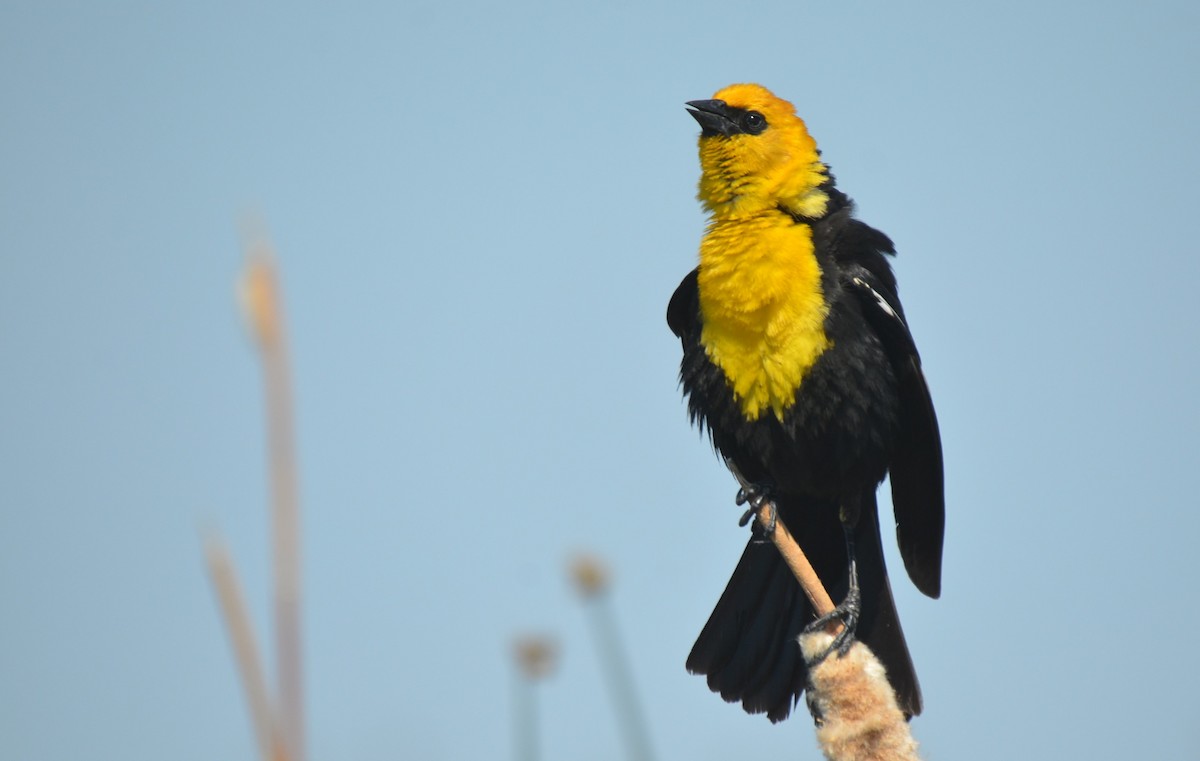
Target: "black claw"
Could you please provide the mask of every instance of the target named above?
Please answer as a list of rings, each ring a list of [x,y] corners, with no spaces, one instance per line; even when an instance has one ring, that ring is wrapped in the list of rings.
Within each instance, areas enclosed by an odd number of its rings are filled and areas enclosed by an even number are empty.
[[[765,524],[760,521],[755,530],[758,541],[762,541],[761,536],[770,536],[775,530],[777,519],[777,513],[775,504],[771,497],[771,488],[765,485],[753,483],[744,477],[733,461],[726,458],[725,463],[737,480],[740,486],[735,499],[736,504],[740,506],[748,503],[749,507],[739,520],[739,526],[745,527],[762,509],[765,504],[769,509],[769,519]]]
[[[836,650],[841,657],[848,652],[853,643],[861,612],[861,593],[858,580],[855,546],[851,532],[847,528],[845,536],[848,561],[848,591],[842,602],[830,612],[818,618],[805,627],[804,632],[809,633],[819,630],[834,621],[842,622],[842,629],[834,638],[829,648],[816,659],[812,665],[818,664]]]
[[[770,496],[770,489],[765,486],[746,483],[738,490],[735,500],[737,505],[750,505],[739,520],[739,526],[745,527],[752,519],[757,516],[765,505],[768,509],[768,519],[765,524],[760,521],[760,527],[765,536],[770,536],[775,530],[777,515],[775,505]]]
[[[758,486],[748,486],[738,490],[735,500],[737,505],[749,504],[754,509],[759,509],[764,504],[770,500],[770,495],[768,487]]]
[[[828,613],[816,619],[805,627],[803,631],[807,634],[820,630],[832,622],[837,621],[842,624],[842,629],[834,638],[828,649],[815,660],[813,665],[818,664],[835,651],[841,656],[846,655],[853,643],[861,612],[861,594],[856,584],[850,590],[842,603]]]

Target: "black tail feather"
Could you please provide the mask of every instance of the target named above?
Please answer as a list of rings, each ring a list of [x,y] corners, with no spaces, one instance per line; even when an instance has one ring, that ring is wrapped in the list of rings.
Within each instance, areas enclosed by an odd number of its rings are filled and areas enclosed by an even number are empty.
[[[706,675],[709,687],[730,702],[740,701],[748,713],[766,713],[773,723],[787,718],[805,688],[808,673],[795,639],[815,616],[810,603],[774,546],[756,534],[748,544],[726,587],[686,661],[689,672]],[[902,710],[910,716],[921,712],[920,691],[900,625],[886,573],[873,494],[863,503],[855,537],[863,609],[856,634],[884,664]],[[847,589],[847,565],[844,539],[836,507],[827,503],[805,504],[783,497],[777,504],[782,521],[791,529],[836,602]]]

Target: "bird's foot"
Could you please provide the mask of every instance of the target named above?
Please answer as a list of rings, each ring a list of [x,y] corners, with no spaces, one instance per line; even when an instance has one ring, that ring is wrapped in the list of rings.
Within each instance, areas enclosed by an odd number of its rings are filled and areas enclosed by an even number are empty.
[[[749,505],[748,509],[744,512],[739,521],[739,526],[746,526],[754,516],[760,516],[763,506],[767,506],[767,519],[764,523],[760,517],[759,526],[764,534],[769,537],[775,530],[777,515],[776,509],[769,487],[745,482],[738,492],[735,500],[737,505]]]
[[[804,628],[804,633],[811,633],[821,629],[835,621],[842,623],[842,628],[834,637],[828,649],[817,658],[815,663],[819,663],[835,651],[841,656],[846,655],[853,643],[861,612],[861,594],[857,585],[853,585],[842,602],[830,612],[817,618]]]

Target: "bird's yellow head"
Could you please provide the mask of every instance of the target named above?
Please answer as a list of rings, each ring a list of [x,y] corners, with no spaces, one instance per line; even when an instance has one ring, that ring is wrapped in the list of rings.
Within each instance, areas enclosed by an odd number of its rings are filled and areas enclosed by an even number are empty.
[[[698,197],[716,218],[739,216],[779,207],[799,216],[819,219],[825,212],[830,197],[819,187],[831,179],[804,122],[796,116],[794,106],[758,84],[735,84],[718,91],[711,100],[689,101],[690,113],[702,127],[698,150],[702,169]]]

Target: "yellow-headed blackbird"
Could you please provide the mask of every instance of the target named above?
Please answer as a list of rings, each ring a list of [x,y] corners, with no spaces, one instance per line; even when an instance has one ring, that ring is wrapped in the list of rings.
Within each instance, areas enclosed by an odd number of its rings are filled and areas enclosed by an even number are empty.
[[[701,127],[699,199],[711,217],[700,247],[699,266],[685,278],[668,304],[668,325],[682,341],[681,383],[692,421],[708,431],[714,446],[753,486],[738,499],[771,500],[839,605],[836,616],[883,661],[902,710],[913,716],[922,710],[920,691],[896,611],[885,568],[875,494],[886,473],[890,475],[899,547],[906,569],[918,589],[932,597],[939,596],[944,519],[942,457],[938,425],[917,352],[898,299],[895,278],[886,256],[895,253],[889,237],[853,217],[853,203],[840,191],[795,108],[759,85],[737,84],[686,105]],[[806,686],[806,668],[795,639],[816,616],[797,582],[756,521],[749,544],[686,662],[690,672],[707,675],[709,687],[753,713],[765,712],[772,721],[785,719]]]

